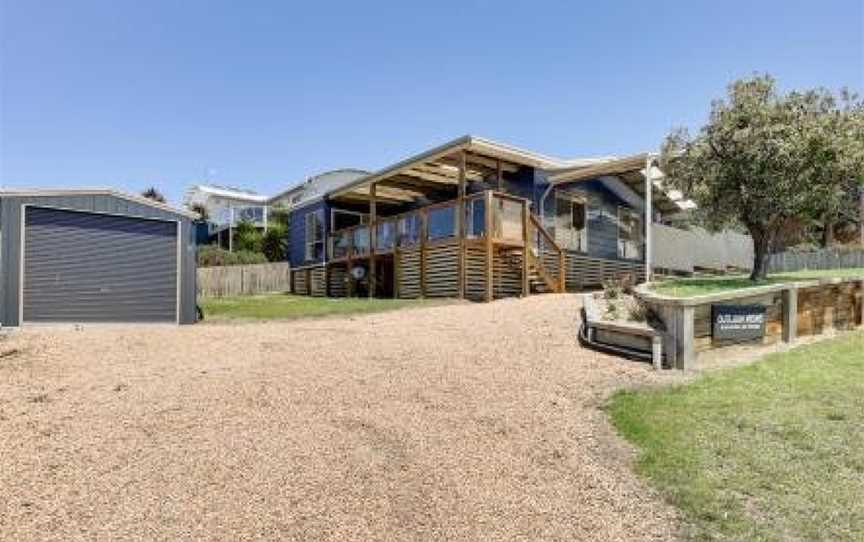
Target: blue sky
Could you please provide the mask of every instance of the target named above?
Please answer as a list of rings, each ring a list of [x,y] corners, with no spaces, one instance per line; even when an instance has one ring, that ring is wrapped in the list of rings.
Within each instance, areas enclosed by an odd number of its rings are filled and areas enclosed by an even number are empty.
[[[212,180],[274,192],[315,172],[338,167],[379,168],[405,156],[469,132],[545,153],[567,157],[629,153],[656,148],[671,127],[698,125],[730,80],[757,71],[771,72],[785,88],[821,86],[864,89],[864,2],[858,0],[795,1],[514,2],[488,1],[431,2],[139,1],[72,1],[0,0],[0,182],[5,186],[114,186],[135,192],[153,184],[178,202],[187,184],[203,181],[209,169]]]

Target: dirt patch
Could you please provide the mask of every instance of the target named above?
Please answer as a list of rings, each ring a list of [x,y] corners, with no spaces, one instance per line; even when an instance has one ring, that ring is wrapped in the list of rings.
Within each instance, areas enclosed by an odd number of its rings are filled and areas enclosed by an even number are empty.
[[[580,349],[576,337],[578,297],[549,295],[484,304],[459,304],[348,318],[297,322],[177,327],[86,327],[80,330],[32,329],[13,336],[2,347],[20,349],[28,366],[0,366],[0,443],[0,533],[16,540],[120,539],[461,540],[665,540],[675,537],[677,516],[628,469],[629,451],[613,433],[600,407],[614,389],[671,379],[653,372],[650,366]]]

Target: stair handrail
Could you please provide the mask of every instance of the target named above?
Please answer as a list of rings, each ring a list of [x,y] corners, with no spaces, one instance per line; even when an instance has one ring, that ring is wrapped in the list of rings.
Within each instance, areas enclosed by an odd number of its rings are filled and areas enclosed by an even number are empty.
[[[543,226],[538,217],[532,211],[529,215],[530,224],[533,228],[542,235],[547,244],[551,247],[558,257],[558,283],[554,290],[563,294],[566,290],[566,264],[565,253],[552,236]],[[542,253],[540,258],[534,258],[538,263],[538,267],[543,267]],[[525,240],[526,245],[525,249],[526,255],[528,252],[528,239]]]

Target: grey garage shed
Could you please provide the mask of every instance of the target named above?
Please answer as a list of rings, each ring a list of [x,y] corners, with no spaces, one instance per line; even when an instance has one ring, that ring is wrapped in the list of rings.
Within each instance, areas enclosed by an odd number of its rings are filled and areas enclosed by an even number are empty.
[[[196,321],[196,250],[192,221],[196,215],[144,198],[109,189],[82,190],[0,190],[0,323],[5,326],[44,322],[163,322],[192,323]]]

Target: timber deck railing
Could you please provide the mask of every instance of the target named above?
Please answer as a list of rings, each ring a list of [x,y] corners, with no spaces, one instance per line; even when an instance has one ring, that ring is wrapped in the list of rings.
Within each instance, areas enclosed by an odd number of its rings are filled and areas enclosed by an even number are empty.
[[[532,278],[545,284],[545,291],[565,292],[565,252],[531,212],[530,202],[526,199],[494,191],[488,190],[465,197],[463,201],[464,212],[460,213],[459,199],[435,204],[393,216],[379,217],[376,221],[339,230],[330,234],[328,249],[331,263],[346,262],[396,253],[401,250],[420,249],[442,243],[458,241],[464,251],[465,247],[485,248],[488,255],[488,273],[487,284],[492,284],[493,258],[496,251],[511,251],[517,254],[522,267],[523,293],[529,294]],[[487,298],[492,295],[490,285]]]

